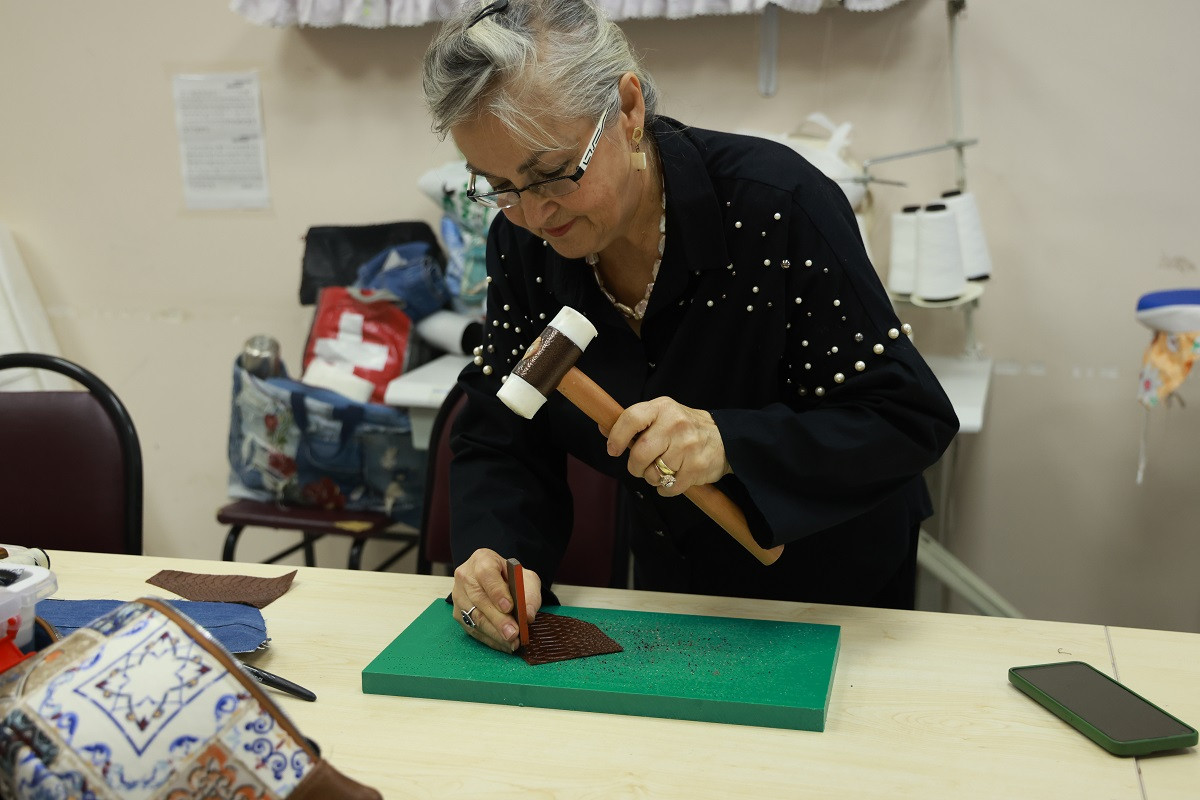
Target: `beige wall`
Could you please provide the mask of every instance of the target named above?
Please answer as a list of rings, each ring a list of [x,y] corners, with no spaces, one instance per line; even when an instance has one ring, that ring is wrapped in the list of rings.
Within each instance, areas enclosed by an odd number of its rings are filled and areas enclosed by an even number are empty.
[[[273,332],[296,360],[311,313],[296,302],[302,235],[308,226],[422,218],[435,222],[437,209],[414,189],[419,173],[454,156],[429,133],[418,95],[418,62],[432,29],[270,30],[246,24],[222,2],[34,3],[0,0],[0,218],[11,227],[67,356],[96,370],[123,396],[140,428],[146,460],[146,544],[153,554],[217,558],[223,533],[212,516],[224,495],[229,366],[247,335]],[[966,130],[983,141],[968,152],[969,185],[979,198],[996,268],[976,320],[979,339],[998,364],[984,433],[964,439],[949,527],[953,550],[1030,616],[1200,631],[1198,443],[1200,409],[1171,409],[1153,415],[1146,485],[1134,485],[1141,416],[1133,391],[1148,333],[1132,319],[1136,298],[1146,290],[1200,284],[1193,181],[1197,171],[1195,77],[1200,57],[1190,38],[1200,22],[1200,5],[1180,0],[1135,4],[972,0],[960,30]],[[951,131],[946,14],[940,0],[912,0],[878,14],[781,15],[779,93],[770,99],[757,95],[758,19],[750,17],[634,22],[625,26],[662,86],[665,112],[699,126],[789,131],[811,110],[856,123],[853,152],[868,157],[944,141]],[[169,82],[173,73],[250,68],[261,75],[273,207],[268,212],[185,212]],[[926,200],[954,182],[953,160],[944,153],[883,166],[877,174],[910,182],[909,189],[877,187],[873,252],[887,253],[887,217],[898,205]],[[956,353],[962,345],[963,315],[956,311],[905,312],[926,352]]]

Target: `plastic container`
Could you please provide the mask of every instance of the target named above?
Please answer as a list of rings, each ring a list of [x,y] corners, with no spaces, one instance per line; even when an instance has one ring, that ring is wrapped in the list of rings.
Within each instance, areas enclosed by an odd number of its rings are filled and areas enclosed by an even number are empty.
[[[25,565],[11,566],[0,564],[0,573],[18,573],[17,579],[12,583],[0,588],[0,638],[4,635],[9,617],[19,616],[20,620],[15,643],[18,648],[24,648],[32,642],[34,630],[35,608],[38,601],[54,594],[57,590],[57,581],[53,572],[46,568]]]
[[[48,554],[41,548],[29,548],[16,545],[0,544],[0,567],[19,565],[23,564],[48,568],[51,566]]]
[[[0,588],[0,638],[5,637],[7,630],[7,622],[11,617],[18,616],[22,616],[22,597],[3,588]]]

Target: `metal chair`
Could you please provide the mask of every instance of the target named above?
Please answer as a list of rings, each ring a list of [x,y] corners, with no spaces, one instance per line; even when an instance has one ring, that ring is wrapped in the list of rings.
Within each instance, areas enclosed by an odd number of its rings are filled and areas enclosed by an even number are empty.
[[[402,546],[374,569],[378,571],[384,570],[416,548],[418,544],[418,533],[412,530],[402,531],[388,530],[394,524],[389,517],[379,512],[329,511],[309,508],[279,505],[270,502],[242,499],[223,506],[217,513],[217,521],[231,527],[225,539],[222,557],[224,561],[234,561],[237,544],[246,527],[255,527],[297,531],[302,535],[299,542],[264,559],[262,563],[274,563],[295,552],[303,550],[306,566],[315,566],[314,542],[327,535],[349,536],[353,539],[350,550],[347,565],[351,569],[361,569],[362,555],[366,541],[373,539],[401,542]]]
[[[619,523],[618,505],[619,483],[613,478],[603,474],[573,457],[568,457],[568,482],[574,502],[574,526],[568,547],[555,579],[556,583],[621,588],[628,587],[629,550],[627,534]],[[459,384],[455,384],[443,402],[433,423],[428,454],[425,496],[417,561],[417,573],[431,575],[433,564],[448,565],[453,562],[450,544],[450,520],[452,511],[449,492],[450,436],[454,420],[466,402],[465,392]]]
[[[90,370],[58,356],[37,353],[0,354],[0,369],[40,369],[59,373],[82,385],[88,391],[0,391],[0,496],[4,497],[0,537],[9,543],[63,550],[141,554],[143,546],[143,465],[138,436],[130,414],[115,393]]]

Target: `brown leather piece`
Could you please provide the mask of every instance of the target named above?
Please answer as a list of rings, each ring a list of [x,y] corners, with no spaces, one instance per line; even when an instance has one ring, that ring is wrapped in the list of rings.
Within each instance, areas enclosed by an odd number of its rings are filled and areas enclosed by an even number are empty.
[[[281,596],[289,589],[296,574],[296,570],[276,578],[264,578],[242,575],[220,575],[185,572],[174,570],[163,570],[146,581],[151,584],[173,592],[189,600],[200,601],[241,603],[261,609]]]
[[[517,651],[529,665],[536,665],[591,656],[622,652],[623,648],[592,623],[568,617],[540,612],[529,625],[530,643]]]
[[[289,800],[382,800],[382,795],[376,790],[351,779],[342,774],[326,760],[320,760],[296,787],[289,796]]]

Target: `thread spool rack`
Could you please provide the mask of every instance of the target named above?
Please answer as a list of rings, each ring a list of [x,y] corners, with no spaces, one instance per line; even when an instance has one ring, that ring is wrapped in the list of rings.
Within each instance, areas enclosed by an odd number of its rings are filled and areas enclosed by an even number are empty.
[[[1019,618],[1023,615],[952,554],[944,544],[950,507],[949,498],[954,470],[958,438],[957,436],[939,467],[938,481],[936,538],[922,529],[917,559],[924,573],[945,589],[933,608],[944,611],[946,590],[952,592],[965,600],[981,614]],[[879,164],[954,150],[955,155],[956,189],[966,192],[965,150],[979,141],[964,135],[961,95],[961,77],[958,53],[958,26],[960,15],[966,10],[966,0],[946,0],[949,35],[949,64],[953,136],[945,142],[875,157],[862,162],[862,173],[853,180],[866,184],[876,183],[904,187],[906,183],[872,175],[871,168]],[[976,281],[968,283],[969,290],[953,300],[929,303],[910,297],[893,297],[894,301],[919,307],[960,309],[964,314],[965,342],[963,355],[959,359],[964,372],[974,375],[990,376],[990,367],[976,336],[974,316],[980,305],[984,286]],[[777,87],[776,70],[778,47],[779,6],[769,3],[763,7],[759,59],[759,92],[764,97],[774,96]],[[918,587],[918,607],[923,609],[922,588],[929,591],[923,578]],[[837,6],[840,0],[822,0],[825,7]],[[983,394],[987,394],[985,376]]]
[[[953,136],[946,142],[865,159],[862,163],[862,174],[853,179],[867,185],[874,183],[903,187],[907,185],[904,181],[879,178],[871,173],[871,168],[880,164],[953,150],[955,155],[956,188],[960,191],[967,190],[965,149],[979,143],[979,138],[966,138],[964,131],[961,94],[961,75],[958,54],[958,30],[959,16],[966,10],[966,0],[947,0],[947,13],[949,33],[949,63]],[[914,297],[893,297],[894,301],[907,303],[920,308],[957,308],[964,312],[964,357],[980,360],[983,356],[983,349],[977,338],[975,327],[975,313],[979,308],[984,286],[976,282],[968,285],[970,289],[951,301],[926,302]]]

